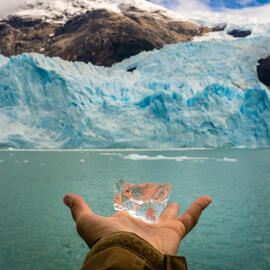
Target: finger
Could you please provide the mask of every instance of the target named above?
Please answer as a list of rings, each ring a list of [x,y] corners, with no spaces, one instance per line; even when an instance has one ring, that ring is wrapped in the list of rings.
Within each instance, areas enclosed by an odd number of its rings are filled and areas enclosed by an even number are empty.
[[[166,209],[159,218],[159,221],[166,220],[171,220],[176,219],[177,216],[180,208],[178,204],[176,203],[172,203],[168,204],[168,205]]]
[[[79,219],[79,217],[86,214],[87,215],[94,215],[94,213],[90,208],[83,198],[79,197],[78,195],[72,194],[68,194],[64,196],[63,201],[70,209],[71,211],[71,213],[75,221]]]
[[[205,208],[207,208],[212,201],[212,200],[210,197],[206,196],[202,196],[193,202],[189,209],[182,215],[177,219],[184,224],[185,228],[185,232],[184,236],[190,232],[195,226],[198,222],[201,214]]]

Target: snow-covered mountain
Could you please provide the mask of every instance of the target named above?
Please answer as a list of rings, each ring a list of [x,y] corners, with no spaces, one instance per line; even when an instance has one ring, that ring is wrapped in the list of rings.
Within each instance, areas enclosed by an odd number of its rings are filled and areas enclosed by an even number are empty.
[[[231,40],[237,37],[253,37],[267,34],[270,35],[270,23],[257,21],[251,18],[250,19],[216,13],[198,12],[183,14],[173,12],[144,0],[27,0],[24,5],[4,18],[0,22],[0,53],[6,56],[12,56],[27,52],[35,52],[50,56],[58,56],[66,60],[90,62],[97,65],[104,65],[109,66],[144,51],[161,48],[166,44],[191,41],[220,40]]]
[[[127,10],[134,8],[151,13],[156,14],[162,14],[162,15],[178,19],[181,19],[181,16],[169,11],[165,8],[161,6],[153,4],[144,0],[27,0],[23,6],[16,11],[10,15],[28,18],[33,18],[42,19],[59,23],[64,23],[68,20],[74,17],[85,13],[89,11],[104,9],[111,12],[122,14]]]
[[[145,0],[25,0],[25,3],[15,11],[8,15],[11,16],[17,16],[22,18],[41,19],[49,22],[60,23],[64,23],[76,16],[81,15],[87,12],[101,9],[124,15],[127,10],[132,10],[137,9],[149,13],[153,16],[158,18],[163,17],[176,21],[186,21],[195,23],[201,25],[212,27],[219,25],[226,25],[227,32],[235,28],[247,29],[251,30],[253,34],[260,34],[269,31],[269,27],[270,19],[256,19],[251,17],[241,16],[237,16],[225,13],[205,11],[196,11],[187,13],[183,12],[174,12],[162,6],[154,4]],[[224,35],[223,38],[228,39],[229,35]]]
[[[154,5],[144,0],[40,0],[36,1],[32,0],[19,9],[0,21],[0,53],[6,56],[17,55],[26,52],[35,52],[50,56],[59,56],[66,60],[90,62],[99,65],[109,66],[124,59],[143,51],[159,49],[165,44],[190,41],[195,37],[199,37],[213,30],[219,30],[223,28],[204,27],[198,24],[182,20],[182,17],[160,6]]]

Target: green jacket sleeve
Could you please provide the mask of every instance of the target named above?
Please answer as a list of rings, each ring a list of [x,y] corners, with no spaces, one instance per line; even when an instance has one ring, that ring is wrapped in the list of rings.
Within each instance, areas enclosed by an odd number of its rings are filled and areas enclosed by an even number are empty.
[[[84,264],[81,270],[153,270],[187,270],[185,258],[180,256],[175,256],[163,255],[150,244],[136,234],[125,232],[117,232],[104,237],[97,242],[93,247],[86,257]]]

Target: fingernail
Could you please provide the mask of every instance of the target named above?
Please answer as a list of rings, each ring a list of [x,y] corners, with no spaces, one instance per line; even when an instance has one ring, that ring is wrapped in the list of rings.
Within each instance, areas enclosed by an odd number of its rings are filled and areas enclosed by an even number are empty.
[[[71,196],[67,195],[66,195],[63,200],[64,204],[70,208],[72,204],[72,200]]]

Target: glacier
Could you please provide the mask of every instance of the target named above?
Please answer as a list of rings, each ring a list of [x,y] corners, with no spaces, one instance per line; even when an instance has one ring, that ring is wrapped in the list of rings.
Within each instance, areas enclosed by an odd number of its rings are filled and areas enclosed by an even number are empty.
[[[266,36],[250,37],[252,38],[218,41],[190,42],[164,46],[161,50],[141,53],[109,68],[95,66],[91,64],[65,61],[59,58],[51,58],[36,54],[24,54],[8,58],[0,55],[0,147],[29,148],[166,148],[193,147],[270,147],[270,90],[258,80],[256,70],[257,60],[269,56],[270,48],[270,38]],[[134,72],[126,72],[131,68],[135,68]]]

